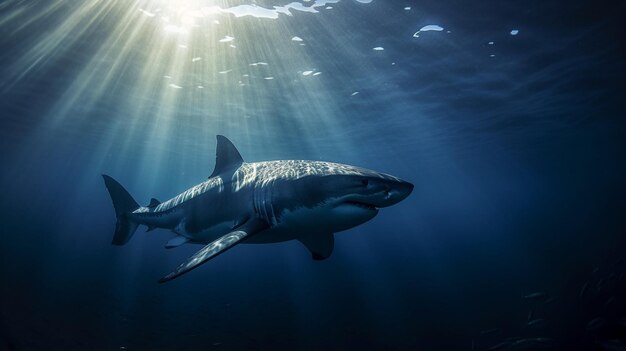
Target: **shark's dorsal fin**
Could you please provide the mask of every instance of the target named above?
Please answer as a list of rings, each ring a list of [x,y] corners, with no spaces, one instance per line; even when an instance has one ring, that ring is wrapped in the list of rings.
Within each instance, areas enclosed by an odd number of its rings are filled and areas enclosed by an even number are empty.
[[[214,170],[209,177],[210,178],[214,177],[227,170],[233,170],[238,168],[244,162],[240,154],[232,142],[223,135],[217,135],[216,161]]]
[[[154,198],[151,198],[150,203],[149,202],[148,208],[153,208],[157,206],[162,203],[160,201]]]
[[[311,253],[313,260],[323,260],[329,257],[332,253],[334,246],[334,237],[333,233],[325,232],[321,232],[319,233],[313,233],[304,235],[298,238],[298,239]]]

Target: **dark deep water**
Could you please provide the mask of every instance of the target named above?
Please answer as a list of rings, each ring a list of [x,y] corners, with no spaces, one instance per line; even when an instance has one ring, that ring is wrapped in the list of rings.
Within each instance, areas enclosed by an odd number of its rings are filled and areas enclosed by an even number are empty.
[[[317,8],[318,13],[294,10],[277,18],[236,17],[226,12],[186,18],[160,1],[5,1],[0,4],[0,282],[0,350],[533,350],[626,350],[626,70],[625,1],[373,1],[369,3],[344,0]],[[163,246],[172,235],[162,230],[138,233],[123,248],[110,245],[116,217],[99,174],[112,174],[144,205],[153,196],[163,201],[206,179],[214,166],[215,134],[224,134],[234,141],[247,162],[274,159],[318,159],[352,164],[396,175],[415,184],[412,196],[365,224],[337,235],[333,257],[316,263],[299,243],[241,245],[179,279],[162,285],[155,282],[201,247],[192,244],[166,251]],[[171,5],[193,9],[214,5],[223,9],[252,2],[173,1]],[[412,34],[425,25],[440,25],[444,30]],[[288,2],[257,1],[265,9]]]

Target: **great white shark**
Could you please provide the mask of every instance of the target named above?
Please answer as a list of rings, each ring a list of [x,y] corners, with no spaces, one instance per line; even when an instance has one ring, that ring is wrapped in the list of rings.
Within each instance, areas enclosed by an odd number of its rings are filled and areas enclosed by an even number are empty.
[[[198,251],[169,274],[160,279],[161,283],[171,280],[195,268],[240,243],[253,244],[274,243],[297,239],[311,252],[313,260],[321,260],[330,257],[334,246],[334,233],[347,230],[371,220],[378,214],[379,208],[391,206],[405,199],[413,189],[412,184],[393,176],[358,167],[330,162],[299,160],[282,160],[248,163],[244,162],[236,147],[224,136],[218,135],[215,168],[207,180],[162,203],[153,198],[147,206],[140,206],[120,184],[108,175],[102,175],[112,200],[117,219],[112,245],[122,245],[128,242],[140,224],[147,226],[147,231],[159,228],[171,230],[177,235],[166,244],[166,248],[172,248],[187,243],[205,244],[203,248]]]

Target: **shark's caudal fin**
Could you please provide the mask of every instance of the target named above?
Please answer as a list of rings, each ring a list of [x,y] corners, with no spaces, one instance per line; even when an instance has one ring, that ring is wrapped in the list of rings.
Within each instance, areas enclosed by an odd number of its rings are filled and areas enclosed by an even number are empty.
[[[115,211],[117,219],[116,227],[113,239],[111,244],[118,245],[124,245],[132,236],[139,225],[128,218],[128,213],[129,213],[140,207],[136,201],[132,197],[120,184],[111,177],[106,175],[102,175],[106,186],[111,197]]]

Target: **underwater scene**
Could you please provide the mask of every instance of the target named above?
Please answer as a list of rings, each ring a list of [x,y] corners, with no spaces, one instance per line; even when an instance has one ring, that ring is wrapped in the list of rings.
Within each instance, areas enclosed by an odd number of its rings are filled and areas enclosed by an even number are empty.
[[[626,350],[626,1],[293,0],[3,0],[0,6],[0,351],[43,350],[418,350],[488,351],[539,350]]]

